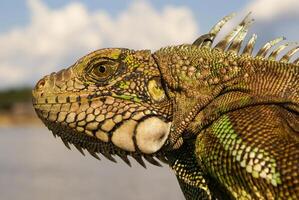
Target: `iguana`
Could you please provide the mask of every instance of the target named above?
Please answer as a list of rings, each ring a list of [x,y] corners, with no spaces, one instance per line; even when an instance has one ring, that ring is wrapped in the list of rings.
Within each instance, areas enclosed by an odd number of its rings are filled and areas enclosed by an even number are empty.
[[[299,59],[291,62],[293,56],[299,49],[298,45],[281,55],[291,43],[284,43],[276,48],[272,48],[285,38],[278,38],[266,43],[254,57],[253,52],[256,37],[254,33],[247,43],[244,39],[253,20],[248,15],[230,32],[216,44],[214,40],[224,25],[233,18],[234,13],[225,17],[214,26],[209,33],[201,36],[192,44],[165,47],[153,53],[149,50],[133,50],[122,48],[108,48],[95,51],[83,57],[67,69],[46,76],[38,82],[33,92],[33,104],[38,116],[55,135],[59,136],[68,148],[70,142],[82,153],[84,148],[93,156],[99,159],[98,153],[115,162],[114,156],[118,156],[130,166],[129,156],[135,158],[141,165],[145,166],[143,158],[154,165],[160,165],[159,159],[166,163],[173,169],[186,199],[299,199]]]

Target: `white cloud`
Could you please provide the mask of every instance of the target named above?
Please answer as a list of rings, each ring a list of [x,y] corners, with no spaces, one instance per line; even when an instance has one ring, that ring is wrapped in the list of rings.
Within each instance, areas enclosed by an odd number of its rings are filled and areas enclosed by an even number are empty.
[[[123,47],[141,49],[139,48],[156,49],[162,46],[187,42],[191,42],[197,35],[197,26],[190,10],[184,7],[177,7],[167,6],[160,11],[156,10],[147,1],[134,1],[128,8],[115,17],[101,10],[94,12],[89,11],[82,3],[72,3],[62,8],[56,9],[52,9],[48,7],[39,0],[28,0],[28,4],[31,12],[31,21],[27,26],[16,28],[5,33],[0,34],[0,80],[2,81],[1,88],[19,86],[25,84],[31,85],[44,75],[62,68],[73,63],[77,59],[90,51],[101,48],[108,47]]]
[[[276,19],[281,17],[286,18],[284,17],[290,18],[295,17],[299,17],[299,13],[298,11],[299,5],[299,1],[297,0],[282,0],[284,1],[278,0],[255,0],[250,3],[246,6],[246,10],[249,11],[253,11],[253,14],[257,19],[266,20],[266,21]]]

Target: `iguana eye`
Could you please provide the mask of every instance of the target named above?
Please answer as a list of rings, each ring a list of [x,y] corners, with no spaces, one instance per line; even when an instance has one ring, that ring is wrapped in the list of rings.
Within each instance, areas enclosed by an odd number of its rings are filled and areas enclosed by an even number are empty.
[[[105,73],[106,71],[106,66],[104,65],[99,65],[101,66],[97,66],[99,67],[97,68],[100,73]]]
[[[113,71],[111,67],[107,65],[101,64],[97,65],[96,65],[93,70],[93,72],[97,77],[101,78],[105,78],[109,77],[112,71]]]
[[[116,63],[112,61],[100,61],[92,64],[90,69],[89,72],[88,72],[92,79],[96,80],[97,81],[105,81],[109,78],[114,74],[118,67],[117,63]]]

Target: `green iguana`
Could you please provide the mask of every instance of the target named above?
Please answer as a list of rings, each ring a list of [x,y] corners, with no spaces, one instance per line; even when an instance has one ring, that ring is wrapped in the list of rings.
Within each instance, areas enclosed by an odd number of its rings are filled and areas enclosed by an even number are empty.
[[[166,163],[172,168],[187,199],[299,199],[299,59],[290,62],[291,57],[299,50],[298,46],[280,55],[292,43],[284,43],[276,48],[272,48],[285,38],[278,38],[265,44],[254,57],[252,53],[256,39],[255,33],[246,43],[243,42],[252,20],[248,16],[219,42],[215,44],[214,39],[221,29],[234,15],[232,14],[225,17],[213,27],[209,33],[199,37],[192,45],[186,44],[163,48],[153,53],[148,50],[133,50],[122,48],[108,48],[95,51],[83,57],[70,67],[44,77],[37,84],[33,92],[33,103],[37,114],[54,135],[58,135],[68,148],[71,142],[82,154],[85,148],[90,154],[99,159],[98,153],[113,161],[116,155],[130,165],[128,155],[136,159],[141,165],[145,166],[143,159],[155,165],[160,165],[158,159]],[[241,50],[242,43],[246,46]]]

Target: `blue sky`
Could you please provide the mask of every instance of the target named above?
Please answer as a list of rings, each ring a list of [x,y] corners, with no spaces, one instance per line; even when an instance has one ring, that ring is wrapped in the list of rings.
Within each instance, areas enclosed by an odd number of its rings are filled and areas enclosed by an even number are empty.
[[[207,0],[203,1],[189,0],[185,1],[177,0],[173,0],[171,1],[167,0],[163,1],[159,0],[148,1],[157,9],[160,9],[167,5],[182,6],[189,7],[192,11],[194,16],[198,21],[205,18],[208,19],[201,22],[202,26],[207,27],[211,23],[215,21],[220,17],[228,13],[238,11],[244,6],[246,1],[233,0],[230,4],[224,3],[219,3],[219,0]],[[0,4],[0,16],[1,22],[0,31],[10,30],[9,29],[15,26],[21,26],[25,24],[29,23],[30,17],[30,10],[28,9],[27,0],[3,0]],[[79,2],[84,3],[89,10],[92,11],[100,9],[108,12],[114,15],[116,15],[120,12],[128,7],[134,0],[96,0],[77,1],[67,0],[44,0],[42,1],[51,8],[56,9],[67,5],[73,2]],[[209,16],[211,10],[214,14],[211,16]]]
[[[258,33],[258,46],[266,41],[282,35],[287,37],[291,41],[299,41],[299,0],[262,0],[242,1],[238,0],[224,1],[215,0],[193,1],[182,1],[178,0],[168,1],[155,0],[151,1],[147,0],[96,0],[82,1],[60,0],[3,0],[0,4],[0,61],[0,80],[2,80],[1,89],[23,86],[32,86],[42,76],[72,64],[80,57],[92,50],[107,47],[124,47],[155,50],[163,46],[191,42],[200,34],[206,33],[219,19],[232,12],[238,12],[235,22],[249,11],[253,12],[252,16],[257,20],[249,33]],[[226,27],[232,28],[232,23]]]

